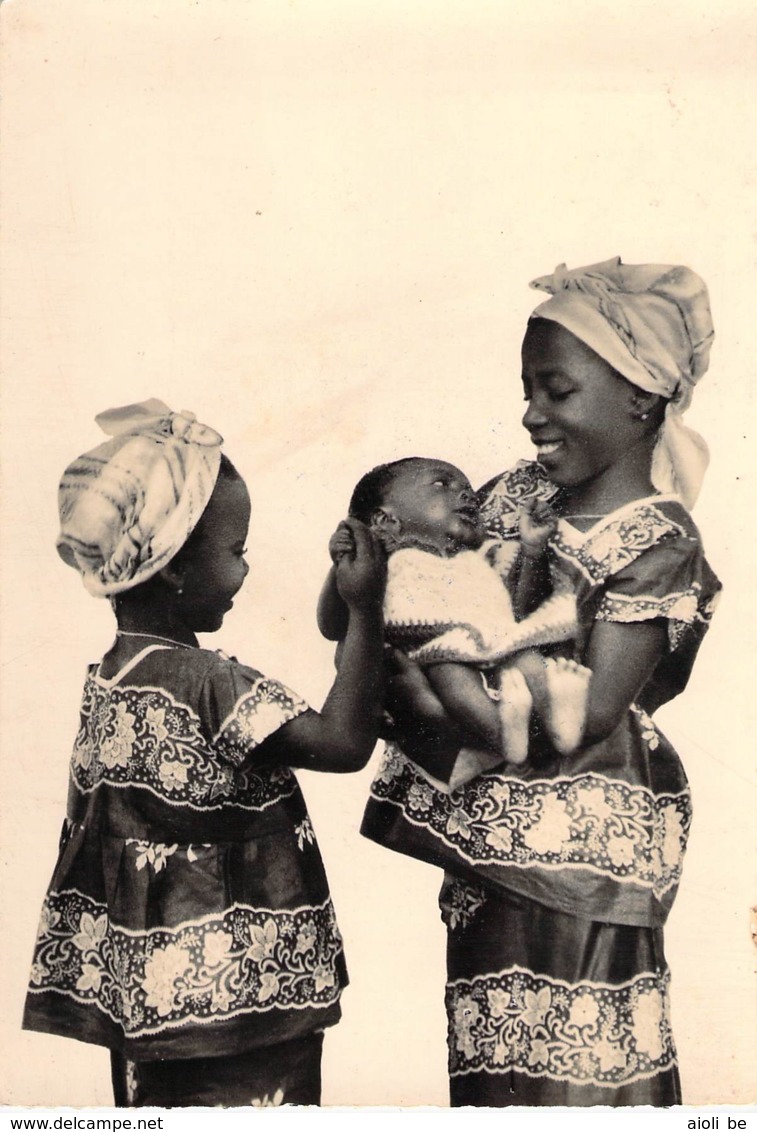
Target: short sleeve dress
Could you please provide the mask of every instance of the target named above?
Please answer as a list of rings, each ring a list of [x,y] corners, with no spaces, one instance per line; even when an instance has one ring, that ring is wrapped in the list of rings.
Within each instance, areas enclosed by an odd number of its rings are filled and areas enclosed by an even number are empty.
[[[98,665],[88,669],[71,763],[68,811],[57,863],[42,911],[25,1008],[24,1027],[107,1046],[134,1062],[229,1056],[314,1034],[340,1019],[339,997],[347,981],[342,944],[314,832],[296,779],[290,770],[255,762],[256,748],[279,728],[308,709],[306,703],[283,685],[218,653],[196,648],[153,645],[137,654],[113,679],[103,679]]]
[[[675,1051],[669,1023],[668,974],[661,932],[678,887],[691,816],[690,792],[680,758],[650,718],[655,709],[684,689],[721,586],[705,560],[698,530],[676,497],[659,495],[633,502],[582,533],[562,519],[549,547],[550,565],[555,582],[573,586],[580,622],[572,653],[580,662],[594,621],[636,622],[658,618],[667,622],[668,650],[611,737],[561,760],[542,737],[534,736],[527,765],[520,773],[486,774],[450,796],[434,790],[398,748],[390,747],[372,789],[363,832],[385,845],[443,866],[447,872],[440,903],[448,931],[448,1044],[452,1102],[457,1105],[666,1105],[681,1101]],[[481,490],[483,513],[492,537],[517,538],[517,504],[526,497],[554,498],[556,490],[538,465],[524,462]]]

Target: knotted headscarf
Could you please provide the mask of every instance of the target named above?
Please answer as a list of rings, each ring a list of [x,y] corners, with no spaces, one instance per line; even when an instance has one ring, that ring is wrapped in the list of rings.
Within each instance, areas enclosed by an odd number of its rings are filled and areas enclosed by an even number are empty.
[[[695,503],[710,455],[703,437],[683,424],[682,414],[690,404],[694,386],[707,370],[714,333],[707,290],[703,280],[686,266],[626,265],[618,258],[569,271],[561,264],[552,275],[535,279],[530,285],[553,296],[534,310],[531,316],[557,321],[587,345],[631,383],[648,392],[659,394],[669,402],[653,455],[651,478],[658,491],[678,493],[688,509]]]
[[[209,427],[198,423],[192,412],[172,412],[162,401],[154,399],[107,411],[94,418],[110,439],[73,461],[64,472],[59,490],[60,533],[56,548],[64,561],[81,572],[86,589],[95,596],[111,596],[144,582],[165,566],[184,545],[210,500],[220,469],[222,436]]]

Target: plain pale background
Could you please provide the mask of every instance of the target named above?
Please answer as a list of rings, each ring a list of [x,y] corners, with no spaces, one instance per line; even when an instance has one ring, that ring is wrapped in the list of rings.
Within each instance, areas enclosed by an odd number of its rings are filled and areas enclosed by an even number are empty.
[[[628,4],[551,0],[311,0],[5,0],[1,13],[4,36],[3,179],[3,717],[2,978],[3,1103],[23,1105],[110,1104],[107,1054],[100,1048],[19,1031],[22,1002],[39,908],[55,857],[84,666],[110,645],[113,621],[55,555],[57,480],[66,462],[101,439],[92,417],[104,408],[156,395],[217,428],[252,490],[251,576],[216,644],[290,684],[319,705],[331,680],[331,647],[317,636],[313,608],[327,564],[326,542],[360,473],[378,462],[408,454],[435,455],[460,464],[477,484],[531,453],[520,421],[519,346],[525,320],[537,299],[526,283],[564,260],[572,267],[621,254],[627,262],[687,262],[709,282],[717,335],[711,366],[688,417],[712,445],[712,465],[695,515],[727,591],[686,695],[658,717],[682,753],[693,786],[696,814],[683,885],[666,933],[685,1098],[691,1104],[755,1101],[755,982],[748,909],[754,901],[755,795],[754,326],[757,166],[757,14],[751,1]],[[341,1024],[326,1038],[324,1102],[332,1104],[446,1104],[443,931],[436,907],[439,873],[363,841],[356,833],[376,758],[365,773],[347,778],[302,774],[343,930],[352,978]]]

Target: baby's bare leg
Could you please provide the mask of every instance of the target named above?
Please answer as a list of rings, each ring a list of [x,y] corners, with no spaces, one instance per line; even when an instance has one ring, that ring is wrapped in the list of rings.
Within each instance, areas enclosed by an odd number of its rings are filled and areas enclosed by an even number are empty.
[[[448,713],[461,727],[471,743],[479,742],[493,751],[499,751],[502,742],[500,718],[497,704],[487,695],[480,671],[472,666],[451,662],[429,665],[425,670],[428,682]]]
[[[552,711],[551,737],[554,745],[560,754],[570,754],[580,745],[584,728],[591,673],[590,669],[565,658],[557,658],[546,662],[547,675]]]
[[[545,659],[535,650],[526,650],[515,658],[514,663],[522,673],[533,696],[535,709],[542,721],[553,745],[560,754],[569,754],[579,746],[583,731],[591,670],[564,658]]]
[[[499,715],[501,722],[503,752],[507,760],[513,764],[520,765],[526,761],[528,755],[529,735],[529,724],[534,701],[527,682],[521,671],[514,666],[500,668],[499,677]]]

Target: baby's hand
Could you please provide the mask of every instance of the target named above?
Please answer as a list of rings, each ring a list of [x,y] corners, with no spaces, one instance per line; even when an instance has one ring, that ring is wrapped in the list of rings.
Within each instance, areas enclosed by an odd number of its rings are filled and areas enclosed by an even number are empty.
[[[546,501],[535,499],[529,499],[521,503],[519,510],[519,531],[522,549],[525,555],[529,557],[536,557],[544,551],[550,537],[556,528],[557,518],[551,506]]]
[[[356,549],[355,544],[355,539],[351,528],[348,522],[342,521],[330,538],[328,546],[330,556],[333,564],[337,565],[340,559],[345,556],[354,557]]]
[[[335,561],[337,590],[342,599],[351,607],[365,609],[382,604],[386,580],[386,557],[380,544],[366,525],[352,518],[339,525],[347,528],[352,540],[352,548],[343,550]]]

